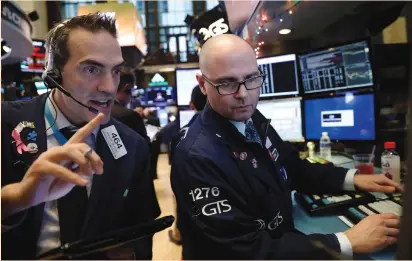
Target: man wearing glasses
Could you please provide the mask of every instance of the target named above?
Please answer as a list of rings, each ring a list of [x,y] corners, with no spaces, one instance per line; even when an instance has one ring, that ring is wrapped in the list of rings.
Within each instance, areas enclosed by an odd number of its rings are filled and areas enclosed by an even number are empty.
[[[291,146],[283,142],[270,123],[256,108],[265,75],[259,70],[253,49],[242,39],[233,35],[221,35],[207,41],[203,47],[200,56],[200,67],[202,74],[196,76],[202,92],[207,95],[208,103],[203,111],[193,123],[177,147],[172,162],[171,184],[176,197],[178,210],[178,227],[182,235],[183,259],[328,259],[332,257],[325,250],[316,247],[311,242],[318,241],[328,248],[342,254],[367,253],[375,251],[395,242],[399,224],[397,217],[391,214],[385,214],[369,216],[352,228],[342,233],[324,235],[320,234],[304,235],[293,228],[291,190],[316,193],[330,193],[356,189],[371,191],[393,192],[400,187],[382,175],[355,175],[355,171],[327,165],[312,164],[299,158],[298,152]]]

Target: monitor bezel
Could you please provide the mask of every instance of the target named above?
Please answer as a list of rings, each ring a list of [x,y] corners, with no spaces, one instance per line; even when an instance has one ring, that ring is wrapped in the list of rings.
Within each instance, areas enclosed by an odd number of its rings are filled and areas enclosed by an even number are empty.
[[[178,92],[179,94],[178,87],[179,89],[178,84],[177,75],[177,71],[194,70],[200,70],[200,68],[198,67],[193,67],[189,68],[176,68],[175,71],[175,75],[176,91],[176,105],[179,106],[189,106],[189,104],[179,104],[179,96]],[[195,87],[194,85],[193,87]]]
[[[180,106],[179,105],[176,119],[178,122],[179,126],[179,130],[183,127],[185,126],[181,126],[180,123],[180,112],[183,111],[193,111],[194,114],[196,114],[196,111],[193,110],[189,107],[191,106]],[[198,113],[200,113],[199,111]]]
[[[173,106],[177,107],[177,90],[175,87],[168,85],[170,86],[152,87],[144,88],[144,96],[145,104],[142,105],[143,108],[159,107],[160,108],[166,107]],[[173,92],[172,96],[174,96],[174,102],[172,103],[165,102],[161,103],[156,103],[148,104],[148,92],[153,89],[158,88],[163,88],[161,87],[171,88]]]
[[[303,98],[300,96],[296,96],[298,97],[289,97],[287,98],[283,97],[280,99],[272,99],[274,98],[267,100],[259,100],[259,102],[263,102],[267,103],[271,102],[278,103],[276,102],[295,101],[299,101],[300,105],[301,123],[302,140],[284,140],[283,138],[281,139],[285,142],[296,143],[296,144],[305,142],[307,141],[306,138],[303,117],[304,116],[303,111]],[[279,135],[278,130],[277,132],[276,128],[271,125],[278,135]],[[263,114],[260,110],[259,112],[263,115]],[[257,110],[258,110],[257,106],[256,109]]]
[[[270,100],[276,98],[281,98],[296,97],[300,97],[301,90],[300,77],[300,73],[298,61],[298,53],[282,53],[284,54],[272,55],[260,57],[256,59],[257,61],[263,59],[278,57],[291,55],[295,55],[295,70],[297,93],[292,94],[290,93],[277,95],[263,96],[265,97],[259,96],[259,101],[262,100]]]
[[[302,108],[302,115],[305,115],[302,119],[305,139],[307,141],[319,142],[320,138],[321,138],[321,134],[320,134],[318,139],[311,139],[307,137],[306,118],[306,106],[306,101],[313,100],[318,100],[330,98],[343,97],[349,92],[352,92],[354,96],[368,95],[372,95],[373,100],[374,104],[374,127],[373,129],[375,134],[375,138],[373,140],[357,139],[332,139],[331,137],[331,141],[338,142],[343,142],[347,143],[356,142],[361,142],[364,144],[375,144],[378,139],[377,124],[377,118],[378,120],[377,114],[379,111],[377,103],[378,101],[376,93],[372,92],[361,92],[357,93],[353,91],[348,91],[344,93],[332,94],[328,96],[316,97],[306,98],[301,101],[303,101]]]
[[[328,94],[333,94],[344,93],[348,91],[359,90],[373,91],[378,89],[377,83],[376,66],[374,59],[374,50],[370,38],[360,38],[348,41],[340,42],[336,44],[332,44],[328,45],[318,48],[309,49],[305,51],[297,53],[298,66],[299,74],[299,81],[301,88],[301,92],[303,96],[320,97]],[[369,49],[369,53],[368,54],[372,72],[372,85],[357,87],[350,87],[341,89],[317,91],[315,92],[306,92],[303,87],[302,70],[300,62],[301,55],[302,56],[317,52],[324,51],[330,48],[334,48],[357,43],[361,42],[366,42]]]

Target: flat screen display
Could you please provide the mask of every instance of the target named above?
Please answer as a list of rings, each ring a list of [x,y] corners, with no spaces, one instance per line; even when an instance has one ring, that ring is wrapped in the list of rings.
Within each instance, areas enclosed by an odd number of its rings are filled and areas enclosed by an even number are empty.
[[[334,98],[313,99],[305,101],[305,118],[306,138],[312,140],[320,139],[322,132],[328,132],[328,136],[333,140],[375,140],[375,119],[374,94],[359,95],[355,95],[351,93],[346,93],[345,96],[333,97]]]
[[[175,88],[171,86],[166,86],[168,87],[158,87],[146,88],[145,91],[145,98],[143,104],[143,105],[152,106],[161,106],[176,105]]]
[[[271,119],[271,124],[275,129],[279,135],[283,140],[288,141],[295,142],[304,141],[303,133],[302,129],[301,102],[300,98],[295,99],[279,100],[259,101],[257,108],[267,119]]]
[[[319,51],[308,53],[299,57],[302,85],[305,93],[311,93],[340,90],[345,89],[367,87],[373,86],[373,76],[370,59],[370,49],[367,40],[355,43],[333,47]]]
[[[265,81],[261,89],[260,97],[272,97],[290,95],[294,95],[298,94],[298,80],[296,58],[296,54],[290,54],[288,55],[284,55],[272,57],[261,58],[257,60],[260,69],[266,76]]]
[[[188,124],[195,114],[195,111],[194,111],[190,109],[185,109],[187,110],[179,110],[179,124],[180,128],[181,128]]]
[[[201,72],[199,68],[194,68],[192,69],[176,69],[176,77],[177,99],[177,104],[180,106],[185,106],[189,105],[193,88],[198,85],[197,79],[196,78],[196,74]]]

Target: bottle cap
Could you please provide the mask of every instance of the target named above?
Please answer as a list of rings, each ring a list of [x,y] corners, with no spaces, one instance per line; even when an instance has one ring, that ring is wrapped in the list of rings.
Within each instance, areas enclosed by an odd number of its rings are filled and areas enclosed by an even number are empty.
[[[328,134],[328,132],[322,132],[323,137],[324,136],[327,136]]]
[[[394,142],[385,142],[384,144],[384,148],[387,149],[395,149],[396,147],[396,143]]]

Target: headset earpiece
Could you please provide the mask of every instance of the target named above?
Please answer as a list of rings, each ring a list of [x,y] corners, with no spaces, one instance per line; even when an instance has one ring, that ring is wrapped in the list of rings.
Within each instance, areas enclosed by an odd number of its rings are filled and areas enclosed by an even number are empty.
[[[43,80],[45,83],[47,87],[51,89],[61,87],[57,85],[59,84],[60,86],[62,81],[60,73],[53,70],[54,71],[45,71],[42,76]]]

